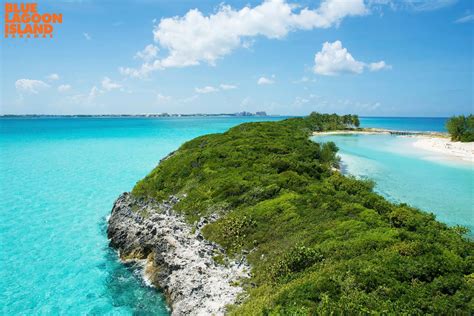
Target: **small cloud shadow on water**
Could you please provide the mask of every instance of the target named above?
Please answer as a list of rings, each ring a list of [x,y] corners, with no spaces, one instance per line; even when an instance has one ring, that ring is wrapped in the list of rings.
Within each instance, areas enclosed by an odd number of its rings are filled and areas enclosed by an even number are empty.
[[[141,277],[140,268],[135,265],[126,265],[120,262],[116,252],[107,245],[103,247],[104,257],[104,262],[98,268],[106,271],[106,278],[103,296],[109,300],[114,309],[117,309],[123,312],[130,312],[134,315],[148,315],[169,316],[170,314],[163,294],[155,288],[150,287],[146,285]],[[101,233],[106,237],[107,223],[106,217],[101,221],[100,228]],[[103,314],[104,310],[92,310],[90,314]]]

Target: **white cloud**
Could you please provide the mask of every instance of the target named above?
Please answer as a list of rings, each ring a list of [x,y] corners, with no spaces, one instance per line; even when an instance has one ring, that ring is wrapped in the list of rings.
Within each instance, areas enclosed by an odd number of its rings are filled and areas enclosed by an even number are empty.
[[[223,90],[229,90],[236,89],[237,87],[236,85],[226,84],[220,84],[220,88]]]
[[[169,51],[169,55],[163,59],[161,63],[163,67],[180,67],[194,65],[204,62],[215,64],[216,60],[228,54],[234,49],[242,45],[242,38],[261,36],[269,38],[281,38],[287,35],[291,30],[302,29],[326,28],[340,23],[344,17],[354,15],[362,15],[367,13],[363,0],[324,0],[318,9],[312,10],[306,8],[294,13],[296,7],[283,0],[268,0],[255,7],[245,7],[240,10],[236,10],[227,5],[221,5],[217,12],[205,17],[198,9],[189,10],[184,17],[163,18],[154,29],[154,40]]]
[[[199,97],[199,95],[195,95],[197,94],[193,95],[189,97],[184,98],[180,100],[183,103],[191,103],[198,99]]]
[[[362,73],[364,68],[364,63],[361,62],[354,59],[347,49],[342,47],[342,43],[340,41],[336,41],[333,43],[325,42],[321,51],[315,54],[315,61],[314,72],[318,74],[325,75],[336,75],[342,73]]]
[[[212,86],[206,86],[202,88],[195,88],[195,92],[201,94],[213,93],[218,91],[220,90]]]
[[[84,36],[86,40],[91,40],[92,38],[89,34],[84,32],[83,35]]]
[[[154,71],[163,69],[162,65],[160,60],[156,60],[152,62],[147,62],[143,64],[140,68],[136,69],[137,68],[121,67],[119,68],[120,74],[128,76],[138,78],[144,78],[148,76],[148,74]]]
[[[403,2],[407,7],[416,11],[431,11],[443,8],[454,4],[458,1],[456,0],[404,0]]]
[[[293,107],[299,108],[310,102],[309,98],[299,97],[300,96],[296,97],[293,103]]]
[[[159,92],[156,96],[156,99],[157,103],[166,103],[171,101],[172,99],[172,97],[170,96],[166,96],[160,93]]]
[[[143,49],[143,50],[136,53],[135,58],[138,58],[143,60],[147,62],[152,60],[156,58],[158,53],[159,49],[158,47],[152,44],[148,45]]]
[[[28,79],[20,79],[15,82],[15,88],[16,88],[18,92],[24,92],[36,94],[40,91],[42,90],[50,87],[48,84],[40,80]]]
[[[274,79],[268,78],[263,76],[259,78],[257,82],[258,85],[268,85],[273,84],[275,83]]]
[[[239,47],[248,46],[252,39],[261,36],[273,39],[280,39],[286,36],[289,32],[297,30],[310,30],[316,28],[326,28],[339,25],[343,19],[349,16],[358,16],[368,14],[368,10],[365,5],[363,0],[323,0],[317,9],[302,8],[297,5],[291,4],[284,0],[267,0],[254,7],[246,6],[239,10],[235,9],[228,5],[221,5],[215,13],[206,16],[197,9],[190,10],[182,17],[165,18],[155,25],[153,31],[155,43],[167,50],[168,55],[162,59],[147,62],[137,69],[131,68],[120,68],[122,74],[138,77],[143,77],[155,70],[171,67],[183,67],[197,65],[204,62],[214,66],[216,61]]]
[[[295,83],[304,83],[309,81],[310,79],[308,77],[304,76],[300,79],[295,81]]]
[[[211,86],[207,86],[200,88],[195,88],[195,92],[199,94],[205,94],[218,92],[221,90],[230,90],[235,89],[238,87],[235,85],[222,83],[222,84],[219,85],[219,89],[218,87]],[[198,96],[193,96],[196,97]]]
[[[320,95],[310,94],[306,96],[296,97],[291,105],[296,109],[308,109],[304,111],[316,111],[320,112],[344,114],[351,113],[358,113],[361,115],[374,114],[383,107],[382,103],[376,100],[369,100],[361,101],[344,98],[337,98]]]
[[[63,84],[63,85],[58,86],[57,90],[62,93],[72,90],[70,89],[72,88],[71,85],[67,84]]]
[[[392,66],[385,63],[385,61],[380,61],[378,62],[374,62],[369,64],[368,66],[369,70],[375,72],[375,71],[379,71],[385,69],[390,70],[388,69],[392,69]]]
[[[379,102],[356,102],[349,100],[345,100],[344,102],[340,101],[338,102],[343,104],[346,108],[355,109],[358,111],[369,112],[367,113],[372,112],[376,110],[381,107],[381,103]]]
[[[95,86],[93,86],[90,91],[88,95],[88,99],[89,101],[93,101],[96,97],[103,93],[103,91],[99,89]]]
[[[104,93],[104,91],[96,87],[98,86],[93,86],[89,92],[88,94],[79,94],[73,95],[67,98],[70,102],[83,105],[83,104],[87,104],[89,105],[94,104],[95,99],[100,95]]]
[[[367,0],[367,6],[372,9],[377,8],[378,10],[381,5],[386,5],[390,6],[394,10],[400,9],[404,9],[416,11],[431,11],[441,9],[448,6],[455,4],[458,0]]]
[[[90,89],[88,93],[80,93],[69,96],[65,99],[77,104],[86,104],[91,105],[95,104],[96,98],[109,92],[116,89],[122,88],[121,91],[125,93],[130,93],[133,91],[123,89],[121,84],[114,82],[108,77],[104,77],[100,83],[100,88],[96,84]],[[66,84],[58,86],[58,91],[63,93],[68,91],[72,89],[71,85]]]
[[[110,78],[106,77],[104,77],[101,83],[102,87],[105,91],[108,91],[120,88],[122,87],[121,85],[117,83],[112,81]]]
[[[60,80],[58,79],[60,78],[58,74],[54,73],[51,74],[46,77],[47,79],[52,81],[56,80]]]
[[[466,23],[474,21],[474,14],[469,14],[456,20],[455,23]]]
[[[293,81],[293,83],[298,84],[311,83],[309,82],[313,83],[317,81],[313,78],[310,78],[306,76],[301,77],[300,79]]]
[[[324,43],[321,51],[315,54],[315,64],[313,70],[317,74],[330,76],[348,73],[352,73],[359,74],[363,72],[366,67],[373,71],[378,71],[384,69],[391,69],[392,67],[384,62],[386,61],[381,61],[368,64],[357,60],[349,53],[347,49],[343,47],[341,42],[338,40],[332,43],[326,42]]]

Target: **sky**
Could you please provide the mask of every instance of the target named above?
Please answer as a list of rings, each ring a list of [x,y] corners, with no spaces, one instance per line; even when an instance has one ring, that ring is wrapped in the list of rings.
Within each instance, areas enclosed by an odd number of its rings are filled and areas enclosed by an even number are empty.
[[[115,114],[170,113],[224,113],[265,111],[269,114],[304,115],[314,111],[339,114],[352,113],[367,116],[428,116],[437,117],[473,113],[473,48],[474,0],[333,0],[311,1],[271,0],[264,1],[122,0],[47,0],[38,2],[38,12],[62,13],[63,22],[54,26],[54,38],[1,38],[0,114]],[[5,8],[2,0],[1,12],[3,29]]]

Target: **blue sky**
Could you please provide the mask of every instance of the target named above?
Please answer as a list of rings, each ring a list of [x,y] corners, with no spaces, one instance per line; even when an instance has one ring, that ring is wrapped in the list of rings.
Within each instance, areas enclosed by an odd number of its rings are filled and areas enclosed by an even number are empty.
[[[245,1],[229,1],[222,4],[217,1],[158,1],[146,0],[124,1],[38,1],[38,11],[63,13],[63,24],[55,26],[54,39],[1,38],[1,114],[59,114],[180,113],[231,113],[241,111],[266,111],[273,114],[305,115],[311,111],[349,113],[370,116],[444,116],[473,113],[473,2],[469,0],[403,0]]]

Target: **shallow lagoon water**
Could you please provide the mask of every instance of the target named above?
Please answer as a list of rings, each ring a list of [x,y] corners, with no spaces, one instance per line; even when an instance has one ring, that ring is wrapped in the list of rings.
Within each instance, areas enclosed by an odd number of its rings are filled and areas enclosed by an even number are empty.
[[[262,118],[171,118],[167,119],[127,118],[80,118],[0,119],[0,294],[0,313],[4,315],[58,314],[169,315],[163,296],[154,289],[144,286],[140,278],[134,275],[134,270],[119,263],[116,254],[107,247],[106,218],[109,214],[113,203],[120,193],[128,191],[158,163],[160,159],[185,141],[202,134],[221,132],[240,123],[258,120],[278,120],[284,117]],[[333,138],[341,148],[341,153],[349,171],[355,174],[368,175],[379,182],[377,188],[380,192],[393,198],[427,206],[433,204],[432,198],[449,205],[453,203],[460,207],[440,208],[438,218],[449,223],[465,224],[467,220],[464,205],[468,200],[469,178],[472,198],[472,171],[428,164],[423,160],[414,160],[408,165],[400,165],[401,154],[395,152],[393,157],[364,138],[345,138],[339,141]],[[385,128],[407,125],[414,129],[418,126],[432,130],[443,130],[443,120],[426,120],[414,120],[375,118],[361,118],[363,125]],[[417,180],[443,189],[439,192],[420,185]],[[385,156],[383,162],[373,157]],[[407,178],[402,186],[399,178]]]
[[[339,147],[344,171],[355,176],[374,180],[376,184],[375,190],[391,200],[397,202],[404,202],[436,215],[437,219],[450,225],[460,224],[469,228],[474,232],[474,169],[471,163],[453,160],[439,154],[417,149],[412,145],[416,138],[384,135],[330,135],[313,137],[318,141],[333,141]]]

